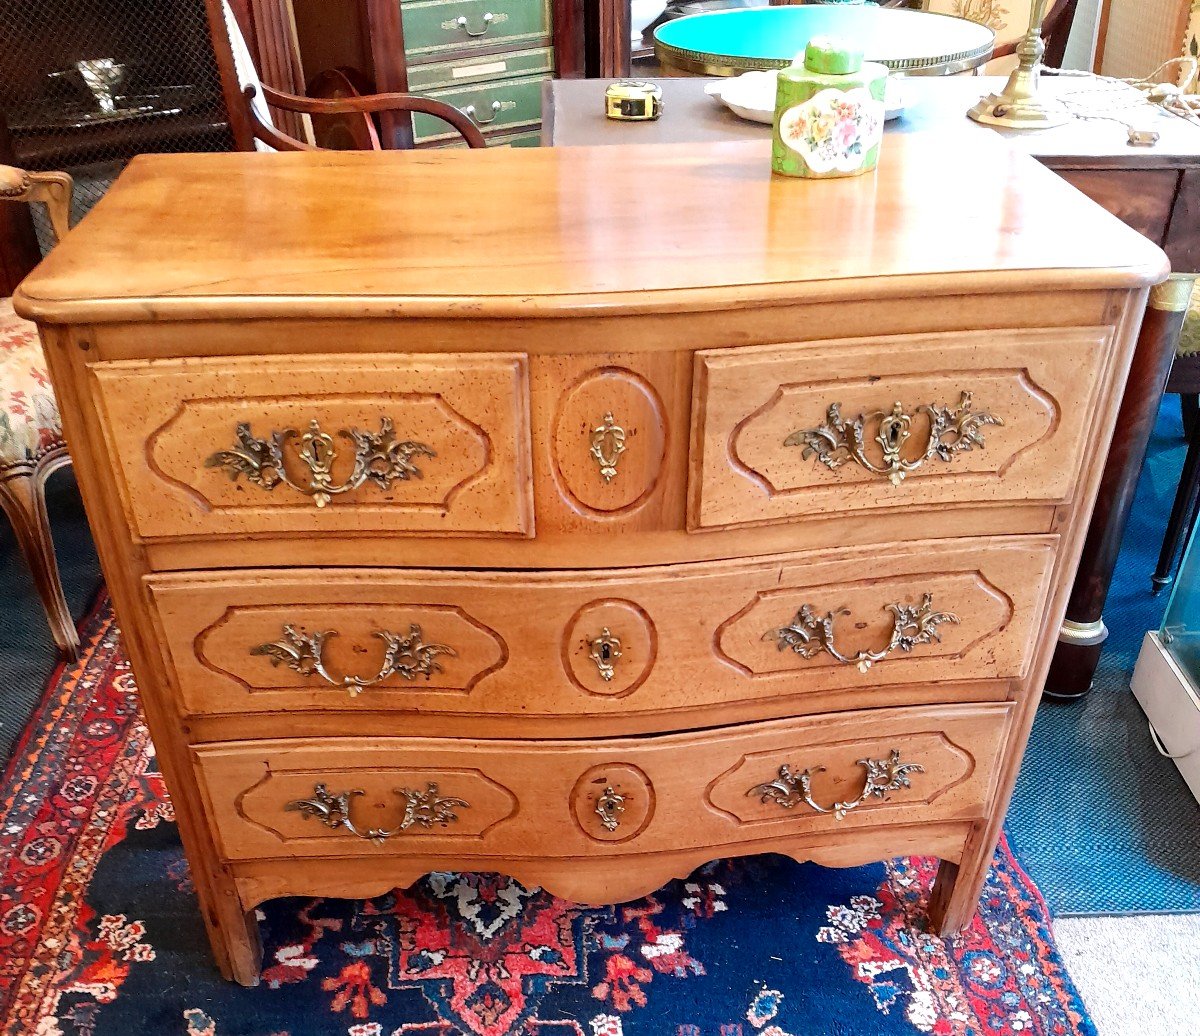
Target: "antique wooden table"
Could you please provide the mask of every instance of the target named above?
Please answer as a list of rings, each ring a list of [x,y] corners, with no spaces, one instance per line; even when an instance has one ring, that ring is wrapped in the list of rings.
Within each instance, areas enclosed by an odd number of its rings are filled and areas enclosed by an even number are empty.
[[[1192,287],[1200,267],[1200,128],[1167,113],[1150,113],[1149,122],[1162,136],[1151,148],[1130,147],[1124,126],[1109,120],[1080,120],[1058,129],[1035,132],[1008,131],[979,126],[964,114],[981,95],[1003,87],[1003,79],[980,77],[907,79],[905,88],[911,104],[903,117],[888,124],[891,133],[936,132],[949,139],[961,134],[965,148],[981,137],[1000,133],[1013,147],[1026,151],[1167,252],[1175,273],[1151,295],[1093,519],[1047,684],[1047,693],[1056,698],[1077,698],[1089,691],[1107,632],[1102,615],[1133,497]],[[575,80],[548,84],[543,142],[555,145],[705,141],[769,137],[770,127],[749,123],[731,114],[703,93],[709,79],[662,79],[665,115],[658,123],[612,123],[602,116],[603,81]],[[1078,78],[1044,78],[1047,90],[1070,92],[1086,87]],[[981,192],[979,199],[981,213],[995,202]],[[948,225],[930,231],[952,235],[958,229]],[[942,190],[945,185],[931,178],[929,190]]]

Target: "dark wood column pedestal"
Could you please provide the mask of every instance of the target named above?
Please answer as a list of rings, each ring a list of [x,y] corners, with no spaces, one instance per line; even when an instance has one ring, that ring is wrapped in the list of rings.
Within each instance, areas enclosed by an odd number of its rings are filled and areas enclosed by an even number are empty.
[[[1102,615],[1135,491],[1196,276],[1178,275],[1152,290],[1083,553],[1045,688],[1046,697],[1070,701],[1083,696],[1091,687],[1107,632]]]

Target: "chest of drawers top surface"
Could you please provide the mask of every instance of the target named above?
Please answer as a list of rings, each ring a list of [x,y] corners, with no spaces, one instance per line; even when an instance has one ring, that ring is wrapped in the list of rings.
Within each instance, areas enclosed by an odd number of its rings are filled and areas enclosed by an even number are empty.
[[[952,294],[993,289],[999,272],[1007,290],[1134,287],[1160,281],[1167,268],[1161,251],[1032,161],[997,143],[965,152],[930,134],[891,138],[874,176],[810,183],[771,176],[764,142],[438,153],[144,156],[134,160],[108,195],[20,289],[17,309],[44,322],[64,323],[244,316],[430,316],[471,318],[736,307],[764,299],[776,302],[862,298],[862,280],[877,279],[873,295]]]

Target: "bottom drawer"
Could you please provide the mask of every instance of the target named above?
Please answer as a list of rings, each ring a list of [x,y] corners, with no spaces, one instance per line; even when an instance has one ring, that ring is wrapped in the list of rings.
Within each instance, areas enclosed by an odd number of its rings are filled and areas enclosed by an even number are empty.
[[[707,732],[627,739],[537,742],[414,738],[282,740],[207,745],[193,751],[221,854],[232,861],[282,857],[419,857],[433,869],[472,869],[472,860],[629,856],[712,848],[714,857],[744,853],[752,842],[877,826],[962,821],[983,817],[989,808],[1012,713],[1011,704],[900,708],[759,723]]]

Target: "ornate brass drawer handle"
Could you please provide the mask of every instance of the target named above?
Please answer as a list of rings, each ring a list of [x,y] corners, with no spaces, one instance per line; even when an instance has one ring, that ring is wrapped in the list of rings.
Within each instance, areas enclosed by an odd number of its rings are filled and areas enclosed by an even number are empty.
[[[473,120],[478,125],[483,126],[494,122],[503,108],[503,102],[496,100],[491,103],[490,109],[492,113],[491,118],[481,118],[477,113],[477,109],[473,104],[467,106],[464,110],[465,114]]]
[[[604,413],[601,424],[592,430],[590,442],[590,453],[597,462],[601,476],[605,483],[611,482],[617,475],[617,465],[620,457],[626,449],[626,431],[616,424],[612,412]]]
[[[767,631],[762,639],[775,640],[779,651],[789,649],[808,660],[824,651],[841,663],[855,666],[864,673],[895,650],[910,652],[918,646],[941,640],[938,628],[943,623],[959,624],[960,620],[955,614],[932,611],[932,594],[926,593],[917,607],[895,603],[888,604],[886,608],[893,613],[893,628],[888,644],[878,651],[864,650],[850,656],[843,654],[835,645],[834,623],[838,616],[851,614],[849,609],[842,609],[820,617],[811,604],[804,604],[788,626]]]
[[[851,811],[871,798],[886,800],[889,792],[911,787],[910,773],[925,773],[921,765],[913,763],[901,763],[899,751],[893,748],[888,759],[863,759],[856,762],[866,770],[866,780],[862,792],[853,800],[838,802],[827,808],[822,806],[813,799],[811,792],[811,778],[826,769],[821,766],[809,768],[798,774],[787,764],[781,765],[776,779],[768,783],[757,785],[747,791],[747,795],[759,797],[762,803],[774,802],[782,808],[790,810],[803,803],[819,814],[833,813],[839,822]]]
[[[429,782],[424,792],[411,789],[393,789],[404,801],[404,813],[400,823],[393,829],[358,828],[350,817],[350,802],[352,798],[366,794],[361,788],[331,794],[324,783],[315,784],[313,798],[293,800],[285,805],[286,810],[300,812],[305,818],[314,817],[330,829],[344,828],[358,837],[378,844],[415,826],[425,829],[431,828],[435,824],[445,827],[458,820],[455,808],[469,808],[469,802],[455,797],[441,797],[437,783]]]
[[[1004,426],[1002,420],[988,413],[972,410],[972,393],[963,391],[957,406],[952,408],[932,404],[918,406],[914,412],[927,414],[930,422],[929,436],[924,453],[916,458],[907,460],[901,455],[911,435],[912,417],[897,400],[890,412],[878,411],[860,414],[849,421],[842,417],[839,403],[830,404],[825,423],[817,428],[795,431],[784,440],[784,446],[804,446],[803,458],[814,456],[831,471],[852,460],[871,472],[887,476],[893,485],[899,485],[907,475],[935,457],[947,463],[957,454],[985,447],[981,430],[984,425]],[[880,426],[874,440],[882,448],[882,465],[877,465],[865,455],[866,426],[877,420]]]
[[[491,26],[494,20],[494,15],[490,12],[486,12],[482,18],[482,28],[477,31],[472,31],[469,27],[468,18],[464,15],[457,18],[454,24],[465,32],[469,37],[479,37],[485,35]]]
[[[613,833],[618,829],[620,822],[620,815],[625,812],[626,796],[620,794],[609,784],[598,798],[595,812],[600,818],[605,829]]]
[[[378,434],[352,428],[339,430],[338,435],[355,445],[353,472],[343,484],[334,484],[331,472],[337,453],[333,437],[323,431],[315,418],[302,435],[295,429],[272,431],[268,440],[253,436],[249,423],[239,423],[236,429],[237,445],[232,449],[216,451],[206,459],[205,467],[224,467],[233,482],[242,474],[252,483],[271,491],[281,483],[312,498],[317,507],[325,507],[333,496],[347,493],[371,481],[386,492],[394,482],[424,477],[413,461],[416,456],[435,457],[435,452],[423,442],[397,440],[391,418],[383,417]],[[301,442],[294,455],[311,472],[307,485],[293,480],[285,460],[285,446],[298,435]]]
[[[589,641],[589,657],[593,660],[602,679],[607,682],[612,680],[615,673],[615,664],[622,656],[620,639],[612,635],[610,629],[605,627],[597,637]]]
[[[445,645],[424,643],[421,626],[412,623],[407,636],[384,630],[373,633],[387,645],[380,671],[372,677],[345,676],[339,677],[329,672],[322,657],[326,640],[337,635],[336,631],[320,631],[309,634],[290,624],[284,624],[282,637],[278,640],[251,648],[250,655],[268,656],[273,666],[284,665],[305,677],[316,675],[333,686],[348,689],[351,697],[357,696],[363,688],[379,684],[394,675],[410,682],[422,675],[428,680],[434,672],[444,671],[444,667],[437,661],[439,655],[456,656],[455,649]]]

